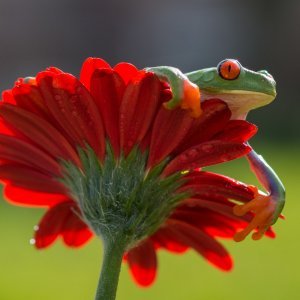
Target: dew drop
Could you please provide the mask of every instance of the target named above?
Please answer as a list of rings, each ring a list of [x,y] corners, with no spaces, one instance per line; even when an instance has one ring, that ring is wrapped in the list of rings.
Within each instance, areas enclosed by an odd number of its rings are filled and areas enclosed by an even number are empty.
[[[34,82],[35,80],[35,78],[33,77],[25,77],[23,80],[24,83],[26,84],[30,84]]]
[[[72,109],[71,114],[75,117],[79,116],[78,115],[77,111],[73,110]]]
[[[207,145],[203,145],[201,148],[203,152],[208,153],[212,152],[214,150],[214,146],[209,144],[205,144]]]
[[[187,152],[187,153],[190,159],[192,159],[196,158],[198,154],[198,150],[196,149],[192,149]]]
[[[132,147],[134,145],[134,141],[132,140],[128,140],[127,145],[129,146],[127,147]]]
[[[36,225],[33,227],[34,231],[38,231],[39,230],[39,226],[37,225]]]
[[[124,121],[125,117],[126,119],[126,114],[122,113],[120,115],[120,120],[123,121]]]
[[[230,158],[231,157],[227,154],[224,154],[220,156],[220,160],[224,162],[229,160]]]
[[[36,244],[36,240],[33,238],[31,238],[29,242],[30,242],[30,245],[35,245]]]

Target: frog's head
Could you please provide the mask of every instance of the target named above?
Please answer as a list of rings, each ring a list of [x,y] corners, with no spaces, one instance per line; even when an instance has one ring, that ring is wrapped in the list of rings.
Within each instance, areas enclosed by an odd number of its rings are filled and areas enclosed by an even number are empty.
[[[226,102],[232,112],[232,118],[244,118],[250,110],[266,105],[273,101],[276,96],[276,84],[274,79],[268,72],[264,70],[256,72],[245,68],[236,60],[232,59],[225,59],[219,63],[217,67],[204,69],[187,74],[189,79],[199,86],[201,93],[201,102],[211,98],[219,98]]]

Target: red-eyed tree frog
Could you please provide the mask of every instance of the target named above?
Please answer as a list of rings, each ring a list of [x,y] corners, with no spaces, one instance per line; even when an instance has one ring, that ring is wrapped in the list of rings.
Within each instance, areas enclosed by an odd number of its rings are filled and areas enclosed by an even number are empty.
[[[273,101],[276,96],[276,84],[274,79],[268,72],[264,70],[256,72],[245,68],[235,59],[225,59],[219,63],[217,67],[207,68],[185,74],[182,73],[179,69],[167,66],[148,68],[145,70],[153,72],[162,80],[167,82],[172,90],[173,98],[164,104],[166,108],[171,109],[178,107],[190,110],[192,116],[196,118],[201,115],[201,107],[200,103],[211,98],[218,98],[226,102],[232,113],[232,119],[245,119],[250,110],[266,105]],[[235,241],[242,241],[248,234],[255,230],[257,231],[252,234],[252,238],[256,240],[261,238],[269,227],[276,222],[284,206],[285,200],[285,189],[281,181],[275,172],[268,164],[261,155],[258,155],[253,149],[247,156],[251,169],[254,173],[261,184],[266,189],[267,193],[257,190],[256,197],[248,203],[241,205],[236,205],[233,210],[234,214],[240,216],[252,211],[255,215],[249,225],[242,231],[235,235]]]

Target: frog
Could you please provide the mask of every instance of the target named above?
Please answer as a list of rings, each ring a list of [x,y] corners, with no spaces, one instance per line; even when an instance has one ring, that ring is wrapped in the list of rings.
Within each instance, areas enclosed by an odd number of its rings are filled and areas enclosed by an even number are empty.
[[[218,98],[226,102],[231,112],[231,119],[245,120],[250,111],[269,104],[276,98],[276,83],[272,75],[265,70],[255,71],[243,67],[239,61],[235,59],[223,59],[217,66],[184,73],[176,67],[164,66],[146,68],[146,71],[155,73],[160,79],[168,84],[172,92],[172,98],[168,101],[164,103],[165,108],[171,110],[179,107],[188,110],[192,118],[199,118],[202,112],[201,105],[204,101],[214,98]],[[246,156],[251,170],[266,191],[262,191],[256,188],[254,198],[248,202],[243,204],[238,204],[233,207],[233,213],[237,216],[242,216],[250,212],[255,215],[246,227],[235,234],[234,240],[238,242],[243,240],[252,232],[252,239],[257,240],[261,239],[269,228],[276,223],[281,214],[285,204],[286,195],[284,186],[280,178],[266,160],[251,147],[251,151]]]

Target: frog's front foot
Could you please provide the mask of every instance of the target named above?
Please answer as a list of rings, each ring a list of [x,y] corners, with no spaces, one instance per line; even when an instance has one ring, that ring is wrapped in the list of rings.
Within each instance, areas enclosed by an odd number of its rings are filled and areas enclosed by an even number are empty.
[[[239,232],[235,234],[234,239],[235,241],[239,242],[243,240],[254,230],[257,231],[252,234],[252,240],[257,240],[261,239],[270,226],[275,223],[278,217],[278,200],[274,196],[265,194],[262,192],[257,190],[255,197],[247,203],[242,205],[238,205],[234,206],[233,211],[236,216],[242,216],[249,212],[254,214],[253,218],[246,228]]]
[[[186,78],[187,79],[184,79],[182,84],[183,84],[181,99],[178,99],[174,98],[164,104],[167,109],[171,109],[174,108],[174,104],[179,102],[180,107],[183,109],[189,110],[192,117],[197,118],[201,115],[202,111],[201,109],[200,96],[200,91],[198,86]]]
[[[200,91],[199,87],[195,84],[184,74],[178,69],[173,67],[165,66],[161,66],[157,67],[152,67],[144,69],[148,72],[152,72],[156,74],[162,81],[168,83],[170,86],[172,94],[172,99],[164,103],[164,107],[171,110],[179,107],[183,109],[188,110],[193,118],[198,118],[202,113],[200,99]]]

